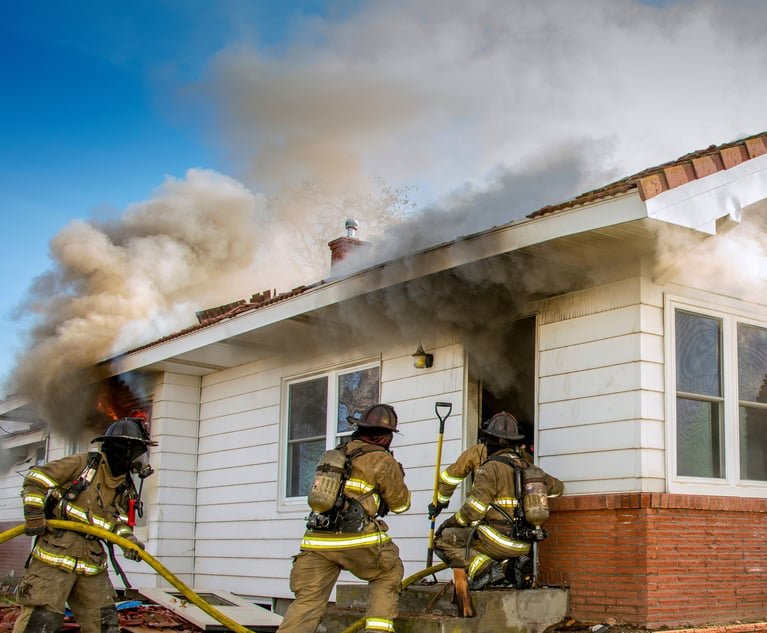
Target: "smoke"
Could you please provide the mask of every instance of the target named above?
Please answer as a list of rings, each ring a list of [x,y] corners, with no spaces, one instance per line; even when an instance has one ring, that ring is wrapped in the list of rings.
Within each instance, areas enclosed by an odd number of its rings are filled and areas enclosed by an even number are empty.
[[[151,199],[130,207],[119,220],[108,222],[75,220],[54,237],[50,245],[53,269],[36,280],[19,312],[35,315],[35,325],[30,331],[27,352],[20,358],[11,379],[14,390],[34,403],[45,420],[62,431],[81,423],[96,397],[94,366],[118,351],[148,342],[190,324],[199,305],[229,299],[232,287],[243,284],[241,278],[257,265],[257,217],[264,201],[232,179],[210,171],[190,170],[183,180],[168,179]]]
[[[380,229],[370,254],[350,265],[366,266],[521,218],[533,211],[683,153],[763,130],[765,100],[763,27],[767,5],[758,1],[692,0],[653,6],[634,0],[543,0],[534,3],[503,0],[394,0],[364,3],[342,17],[299,19],[289,41],[274,49],[240,41],[213,56],[201,81],[185,89],[217,112],[216,142],[226,146],[240,167],[235,179],[208,171],[190,170],[184,180],[168,180],[152,199],[129,208],[119,221],[74,221],[51,242],[54,270],[37,280],[21,310],[36,316],[27,351],[19,360],[10,387],[38,404],[46,420],[61,427],[92,404],[92,397],[69,398],[95,379],[88,369],[107,357],[188,326],[197,309],[231,301],[255,291],[307,283],[328,274],[314,259],[308,268],[287,257],[305,217],[309,233],[316,227],[318,198],[292,196],[282,210],[274,203],[286,191],[303,192],[307,182],[322,192],[327,207],[378,178],[394,187],[412,187],[422,208],[398,225]],[[565,268],[511,256],[502,262],[484,262],[371,296],[367,306],[356,306],[344,317],[407,333],[422,332],[436,318],[457,330],[469,331],[476,345],[497,356],[492,340],[473,327],[485,314],[523,315],[529,298],[571,287]],[[354,204],[335,203],[340,216],[355,216]],[[326,249],[323,234],[303,248]],[[363,221],[360,238],[374,238]],[[372,204],[366,212],[383,217]]]

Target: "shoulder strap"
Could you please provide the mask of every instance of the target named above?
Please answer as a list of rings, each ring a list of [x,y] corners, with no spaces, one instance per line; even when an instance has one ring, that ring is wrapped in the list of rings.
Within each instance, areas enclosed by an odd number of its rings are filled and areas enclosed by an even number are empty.
[[[516,463],[510,456],[506,455],[495,455],[488,458],[484,463],[491,461],[496,461],[507,465],[515,469],[524,467],[520,464]]]

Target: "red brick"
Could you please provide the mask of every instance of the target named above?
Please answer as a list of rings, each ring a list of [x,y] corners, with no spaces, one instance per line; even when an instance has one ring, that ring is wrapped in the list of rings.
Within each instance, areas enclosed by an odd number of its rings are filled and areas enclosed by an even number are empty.
[[[691,163],[684,163],[665,168],[664,173],[669,189],[674,188],[696,179],[695,172]]]
[[[637,184],[641,200],[646,200],[655,196],[669,189],[665,176],[662,172],[661,172],[641,178]]]
[[[732,147],[721,149],[720,152],[725,169],[727,169],[750,159],[747,147],[744,145],[739,144]]]
[[[724,167],[721,156],[717,153],[715,154],[711,154],[693,159],[692,163],[697,177],[702,178],[724,169]]]
[[[759,136],[759,137],[748,139],[745,142],[749,155],[752,158],[765,154],[767,154],[767,136]]]

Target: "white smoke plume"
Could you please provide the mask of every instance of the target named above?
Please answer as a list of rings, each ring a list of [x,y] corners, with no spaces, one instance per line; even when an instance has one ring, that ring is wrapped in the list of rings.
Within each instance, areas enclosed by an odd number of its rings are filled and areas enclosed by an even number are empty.
[[[52,241],[53,271],[36,282],[25,308],[39,317],[14,377],[16,389],[41,401],[50,416],[63,409],[56,400],[76,374],[109,355],[185,327],[197,309],[235,300],[266,288],[284,289],[325,276],[328,269],[292,269],[285,253],[293,243],[292,229],[272,203],[287,188],[297,192],[306,181],[337,198],[378,178],[395,187],[413,187],[423,210],[379,238],[374,254],[379,261],[499,225],[617,178],[697,149],[765,129],[764,106],[767,90],[763,77],[767,51],[762,41],[767,5],[759,0],[683,0],[658,4],[633,0],[542,0],[533,3],[520,0],[391,0],[363,3],[344,15],[304,20],[278,50],[239,41],[216,55],[194,93],[217,108],[219,137],[241,165],[237,179],[192,169],[184,180],[168,182],[153,200],[131,207],[117,223],[74,222]],[[410,288],[404,297],[389,296],[385,313],[404,328],[415,304],[427,322],[436,300],[450,305],[457,326],[465,325],[461,304],[468,297],[446,284],[443,290]],[[477,265],[458,281],[460,290],[501,287],[503,271]],[[533,293],[536,286],[566,287],[566,280],[543,279],[541,270],[527,277]],[[316,215],[316,200],[308,199],[303,211],[309,220]],[[341,206],[340,212],[354,218],[354,209]],[[363,222],[360,238],[372,239]]]

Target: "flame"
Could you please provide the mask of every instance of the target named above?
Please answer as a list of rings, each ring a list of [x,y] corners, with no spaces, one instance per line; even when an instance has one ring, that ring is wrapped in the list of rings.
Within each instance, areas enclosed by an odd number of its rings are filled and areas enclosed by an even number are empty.
[[[112,402],[103,394],[98,400],[96,404],[96,408],[98,412],[108,417],[113,420],[118,420],[120,416]]]

